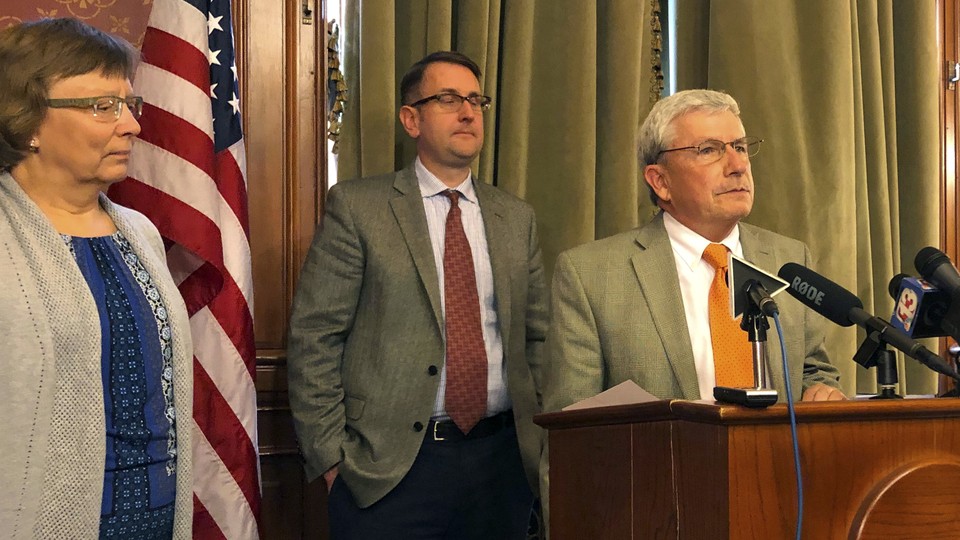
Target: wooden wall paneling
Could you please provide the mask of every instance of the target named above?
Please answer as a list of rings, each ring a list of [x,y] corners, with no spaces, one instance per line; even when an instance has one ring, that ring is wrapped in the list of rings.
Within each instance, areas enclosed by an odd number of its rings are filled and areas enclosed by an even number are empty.
[[[326,105],[327,97],[327,60],[326,43],[327,39],[325,3],[321,0],[306,0],[303,7],[313,14],[313,25],[300,24],[299,28],[302,45],[298,49],[297,85],[300,89],[296,108],[301,134],[309,134],[298,139],[299,164],[298,181],[295,185],[295,197],[299,211],[290,222],[294,257],[292,261],[291,283],[297,283],[301,267],[311,244],[315,230],[323,214],[323,204],[327,183]]]
[[[957,227],[958,197],[956,180],[957,172],[957,139],[956,135],[957,117],[957,90],[948,88],[947,74],[952,63],[960,60],[958,52],[958,25],[957,0],[939,0],[940,8],[939,42],[942,70],[940,92],[941,130],[941,244],[948,255],[955,261],[960,248]]]
[[[289,222],[291,243],[290,284],[298,284],[300,271],[323,213],[323,204],[327,184],[326,103],[327,99],[326,4],[321,0],[301,0],[300,25],[291,30],[299,30],[300,43],[295,52],[297,57],[296,85],[299,90],[296,96],[296,116],[300,131],[297,148],[299,169],[294,188],[296,211]],[[322,478],[306,485],[299,454],[295,454],[303,488],[301,497],[302,519],[302,538],[328,539],[326,487]],[[312,24],[307,24],[308,14],[312,14]],[[293,287],[289,295],[292,303]]]
[[[247,152],[248,202],[250,217],[250,237],[255,297],[254,315],[257,349],[279,349],[283,347],[287,315],[285,307],[289,284],[284,264],[288,243],[285,224],[289,219],[288,190],[291,168],[290,141],[295,140],[296,131],[287,120],[291,113],[286,95],[290,68],[284,49],[289,43],[284,22],[286,2],[259,0],[236,2],[245,6],[243,45],[245,64],[242,72],[246,95],[245,121]]]
[[[955,83],[951,89],[948,83],[949,74],[954,63],[960,61],[960,11],[957,0],[938,0],[939,8],[939,33],[938,40],[942,68],[940,82],[940,101],[941,123],[940,130],[941,154],[941,212],[941,247],[956,265],[960,254],[960,186],[957,182],[958,168],[957,154],[960,149],[960,140],[956,135],[960,110],[960,83]],[[947,350],[956,343],[951,338],[942,338],[941,343],[941,354],[949,361],[953,360]],[[940,391],[944,392],[957,386],[954,381],[945,376],[940,376]]]
[[[261,536],[266,539],[327,538],[325,490],[321,483],[306,484],[290,414],[286,381],[286,337],[289,312],[299,272],[320,216],[325,183],[325,147],[323,140],[325,73],[325,30],[322,0],[308,0],[307,5],[312,17],[304,19],[304,0],[234,0],[237,28],[238,69],[241,75],[247,155],[251,250],[255,296],[254,318],[257,349],[257,386],[259,443],[263,493]]]

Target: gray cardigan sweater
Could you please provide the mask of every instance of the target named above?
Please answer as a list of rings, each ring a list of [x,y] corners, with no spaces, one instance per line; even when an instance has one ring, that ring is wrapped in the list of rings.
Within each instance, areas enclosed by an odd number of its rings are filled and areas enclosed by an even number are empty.
[[[44,215],[8,173],[0,173],[0,396],[4,405],[0,418],[0,539],[93,538],[98,537],[105,457],[105,418],[101,368],[101,343],[99,316],[92,294],[66,244]],[[157,285],[168,311],[173,338],[174,396],[178,448],[174,538],[188,540],[191,536],[192,512],[191,448],[192,414],[192,347],[186,307],[167,269],[163,242],[155,227],[140,213],[111,203],[104,195],[99,201],[131,245]]]

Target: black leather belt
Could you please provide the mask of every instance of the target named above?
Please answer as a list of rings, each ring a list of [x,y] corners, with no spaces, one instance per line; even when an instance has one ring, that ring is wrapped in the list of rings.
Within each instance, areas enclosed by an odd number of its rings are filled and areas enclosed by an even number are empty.
[[[514,426],[514,419],[512,411],[506,411],[493,416],[482,419],[465,435],[452,420],[436,421],[430,421],[427,427],[427,439],[439,442],[454,442],[491,436],[506,428]]]

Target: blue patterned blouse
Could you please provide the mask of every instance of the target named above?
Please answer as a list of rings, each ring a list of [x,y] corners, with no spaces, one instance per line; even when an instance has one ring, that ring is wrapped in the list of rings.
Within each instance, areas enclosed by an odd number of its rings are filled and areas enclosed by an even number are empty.
[[[102,340],[101,362],[106,422],[106,457],[100,531],[100,538],[170,539],[172,535],[175,497],[177,444],[173,392],[171,331],[165,307],[157,289],[128,242],[118,231],[110,236],[91,238],[63,236],[91,290],[99,311]]]

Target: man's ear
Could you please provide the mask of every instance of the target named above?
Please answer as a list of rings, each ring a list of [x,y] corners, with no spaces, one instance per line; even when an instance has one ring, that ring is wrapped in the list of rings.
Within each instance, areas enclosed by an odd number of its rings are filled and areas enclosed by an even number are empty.
[[[646,165],[643,172],[645,181],[652,189],[660,200],[666,202],[670,202],[670,192],[666,177],[666,172],[662,166],[658,164]]]
[[[419,135],[419,112],[416,108],[405,105],[400,108],[399,115],[399,119],[407,134],[412,138],[416,139]]]

